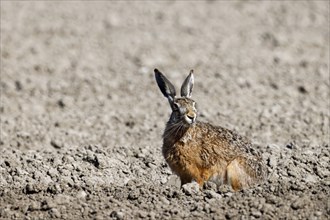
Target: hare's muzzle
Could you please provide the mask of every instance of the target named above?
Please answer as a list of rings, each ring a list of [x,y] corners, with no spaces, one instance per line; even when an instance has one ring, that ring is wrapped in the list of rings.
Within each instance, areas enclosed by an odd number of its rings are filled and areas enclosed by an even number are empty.
[[[185,121],[189,124],[191,124],[195,122],[196,120],[196,113],[192,112],[190,112],[184,116]]]

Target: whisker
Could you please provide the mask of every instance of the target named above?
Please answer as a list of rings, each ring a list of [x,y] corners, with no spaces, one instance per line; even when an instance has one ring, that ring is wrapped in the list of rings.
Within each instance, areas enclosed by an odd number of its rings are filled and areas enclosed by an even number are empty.
[[[184,124],[181,120],[179,122],[171,124],[168,124],[164,133],[164,138],[168,138],[172,136],[176,136],[180,134],[180,132],[183,130]]]

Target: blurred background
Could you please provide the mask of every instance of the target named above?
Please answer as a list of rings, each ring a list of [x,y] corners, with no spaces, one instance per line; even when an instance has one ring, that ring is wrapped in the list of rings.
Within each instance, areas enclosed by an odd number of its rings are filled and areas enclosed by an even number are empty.
[[[294,142],[298,144],[320,144],[329,142],[329,4],[325,1],[284,1],[248,2],[244,1],[226,2],[221,1],[191,2],[151,2],[147,1],[111,2],[74,1],[70,2],[39,1],[1,2],[1,139],[0,146],[27,149],[61,148],[91,144],[99,144],[107,147],[152,145],[160,149],[162,133],[170,113],[170,108],[155,83],[153,69],[158,67],[178,88],[191,69],[195,70],[195,86],[192,97],[198,102],[200,113],[199,119],[236,130],[262,145]]]

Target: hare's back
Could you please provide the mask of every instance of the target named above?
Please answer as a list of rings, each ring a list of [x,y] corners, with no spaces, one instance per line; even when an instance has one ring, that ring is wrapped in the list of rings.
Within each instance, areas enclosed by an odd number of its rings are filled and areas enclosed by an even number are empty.
[[[247,138],[238,134],[238,133],[232,130],[227,129],[220,126],[215,126],[209,123],[202,122],[198,122],[196,125],[197,130],[196,133],[199,133],[205,144],[209,144],[211,146],[225,147],[226,148],[232,152],[241,153],[248,153],[255,154],[254,150],[253,150],[251,141]]]

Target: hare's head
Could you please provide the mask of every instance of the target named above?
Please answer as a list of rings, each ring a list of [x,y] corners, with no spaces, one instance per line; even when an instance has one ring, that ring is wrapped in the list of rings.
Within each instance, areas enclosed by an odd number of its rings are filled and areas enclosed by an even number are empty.
[[[189,74],[183,83],[181,87],[181,97],[177,98],[176,96],[176,92],[175,88],[171,82],[157,69],[154,69],[155,77],[158,85],[160,89],[163,94],[168,100],[172,110],[172,113],[170,121],[173,123],[178,123],[180,122],[186,125],[190,125],[195,123],[197,115],[196,103],[191,98],[192,91],[194,83],[193,70],[191,70]]]

